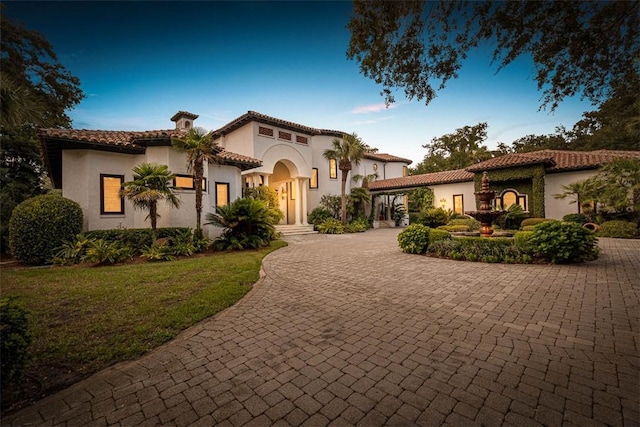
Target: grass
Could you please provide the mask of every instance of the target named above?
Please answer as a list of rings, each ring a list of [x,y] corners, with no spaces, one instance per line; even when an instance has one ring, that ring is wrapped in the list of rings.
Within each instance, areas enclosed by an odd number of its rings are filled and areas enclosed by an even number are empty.
[[[183,330],[235,303],[247,293],[258,279],[261,261],[270,252],[287,244],[277,240],[267,249],[212,254],[163,263],[142,263],[105,267],[74,267],[6,270],[2,272],[2,296],[17,295],[23,306],[30,311],[33,339],[30,349],[31,360],[26,374],[41,381],[45,392],[58,389],[117,362],[133,359],[170,340]]]

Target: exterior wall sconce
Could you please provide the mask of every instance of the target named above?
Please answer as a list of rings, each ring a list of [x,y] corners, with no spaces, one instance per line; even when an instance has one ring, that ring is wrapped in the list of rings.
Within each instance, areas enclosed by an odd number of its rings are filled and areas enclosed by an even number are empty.
[[[440,201],[441,208],[444,209],[446,205],[446,198],[441,198]]]

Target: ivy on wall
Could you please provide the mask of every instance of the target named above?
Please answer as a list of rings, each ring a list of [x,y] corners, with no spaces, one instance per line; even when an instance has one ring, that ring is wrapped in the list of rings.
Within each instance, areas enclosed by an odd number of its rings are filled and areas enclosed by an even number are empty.
[[[545,189],[544,181],[545,169],[542,163],[537,165],[523,166],[487,171],[490,190],[495,191],[497,196],[504,190],[510,188],[514,189],[521,194],[528,194],[529,211],[532,217],[545,217],[545,205],[544,201]],[[474,177],[474,185],[475,191],[481,191],[482,172],[477,172]]]

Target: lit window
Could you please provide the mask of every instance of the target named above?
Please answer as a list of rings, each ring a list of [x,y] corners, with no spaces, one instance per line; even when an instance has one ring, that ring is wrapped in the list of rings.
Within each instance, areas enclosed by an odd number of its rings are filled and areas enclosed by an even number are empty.
[[[464,206],[463,205],[463,195],[459,194],[460,195],[453,195],[454,212],[458,214],[463,215]]]
[[[174,179],[174,187],[180,189],[195,190],[194,181],[194,177],[190,175],[176,175]],[[206,180],[204,177],[202,180],[202,187],[203,191],[206,191]]]
[[[216,183],[216,206],[224,206],[228,205],[230,201],[229,196],[229,183]]]
[[[496,209],[502,210],[507,209],[513,205],[519,205],[524,211],[528,211],[527,194],[520,194],[514,190],[505,190],[500,197],[495,200]]]
[[[330,159],[329,162],[329,170],[330,168],[329,175],[330,179],[337,179],[337,160],[335,159]]]
[[[405,177],[408,175],[408,170],[407,166],[403,166],[402,171],[402,176]]]
[[[310,189],[317,189],[318,187],[318,169],[316,168],[312,168],[312,173],[310,181]]]
[[[120,196],[120,192],[124,179],[124,175],[112,175],[100,174],[100,180],[101,184],[100,189],[100,206],[101,214],[124,214],[124,198]]]
[[[517,204],[517,194],[513,191],[507,191],[503,193],[502,198],[502,206],[506,209],[507,209],[512,205]]]

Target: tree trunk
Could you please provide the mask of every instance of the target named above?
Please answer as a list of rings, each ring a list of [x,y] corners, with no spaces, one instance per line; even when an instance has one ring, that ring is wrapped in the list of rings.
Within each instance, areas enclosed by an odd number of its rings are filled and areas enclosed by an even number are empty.
[[[342,225],[346,225],[347,212],[346,205],[346,184],[347,180],[348,170],[341,169],[341,174],[341,219]]]
[[[157,202],[153,201],[150,202],[149,210],[149,214],[151,225],[152,233],[151,231],[152,239],[152,245],[157,239],[157,234],[156,230],[157,224]]]
[[[197,218],[196,219],[196,230],[194,234],[197,239],[201,239],[202,237],[201,223],[202,203],[202,190],[203,170],[203,166],[202,161],[196,161],[194,167],[194,175],[195,197],[195,205]]]

